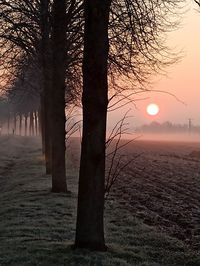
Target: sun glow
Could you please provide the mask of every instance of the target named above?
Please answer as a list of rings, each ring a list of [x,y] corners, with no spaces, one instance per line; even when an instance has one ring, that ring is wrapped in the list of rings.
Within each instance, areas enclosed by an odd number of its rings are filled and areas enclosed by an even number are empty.
[[[152,116],[154,116],[158,114],[159,112],[159,106],[156,104],[152,103],[148,105],[146,109],[147,113]]]

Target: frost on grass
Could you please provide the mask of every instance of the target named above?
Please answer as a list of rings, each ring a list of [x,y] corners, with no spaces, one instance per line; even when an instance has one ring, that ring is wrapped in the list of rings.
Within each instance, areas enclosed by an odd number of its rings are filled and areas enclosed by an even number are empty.
[[[106,236],[106,242],[108,246],[108,253],[90,252],[86,250],[78,250],[74,251],[71,247],[74,241],[76,216],[78,159],[78,146],[71,146],[68,155],[68,180],[68,184],[72,194],[56,194],[50,192],[51,186],[51,177],[44,174],[44,163],[41,154],[40,141],[36,138],[23,138],[10,136],[1,136],[0,141],[0,218],[0,265],[49,265],[65,265],[69,266],[76,265],[86,265],[90,266],[97,265],[114,266],[118,265],[123,266],[133,265],[154,266],[164,265],[191,266],[200,265],[200,261],[199,257],[187,249],[183,242],[169,236],[161,233],[153,227],[144,224],[139,219],[135,218],[135,214],[130,208],[126,207],[128,204],[122,197],[120,200],[117,193],[112,192],[106,204],[105,214]]]

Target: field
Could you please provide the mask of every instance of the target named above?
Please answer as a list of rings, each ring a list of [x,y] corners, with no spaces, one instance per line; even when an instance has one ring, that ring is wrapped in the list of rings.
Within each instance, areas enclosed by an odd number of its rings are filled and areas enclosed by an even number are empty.
[[[39,139],[8,136],[0,136],[0,143],[0,265],[65,265],[112,266],[116,265],[125,266],[131,265],[150,266],[196,266],[200,265],[200,143],[145,141],[136,141],[128,146],[122,153],[126,154],[124,161],[135,158],[131,164],[121,173],[106,202],[105,213],[105,228],[106,242],[108,246],[108,252],[104,253],[98,252],[93,253],[86,250],[72,250],[75,233],[76,211],[78,172],[78,159],[79,149],[77,141],[71,141],[67,160],[68,169],[67,174],[67,181],[71,193],[65,194],[54,194],[50,193],[51,183],[50,177],[44,174],[44,166]]]
[[[119,199],[124,199],[124,202],[129,205],[131,211],[146,224],[156,226],[161,232],[165,232],[173,237],[181,240],[193,250],[200,250],[200,143],[193,143],[148,141],[138,142],[130,145],[125,152],[128,158],[135,155],[136,159],[133,164],[129,165],[121,176],[116,188],[115,193]]]

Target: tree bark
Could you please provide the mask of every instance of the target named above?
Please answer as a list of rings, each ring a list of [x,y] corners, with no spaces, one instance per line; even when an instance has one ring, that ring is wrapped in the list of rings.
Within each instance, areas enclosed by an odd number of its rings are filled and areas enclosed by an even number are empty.
[[[52,71],[51,66],[52,68],[51,52],[50,33],[49,10],[49,0],[41,0],[41,34],[42,38],[41,43],[41,59],[43,78],[43,100],[44,116],[43,127],[44,125],[45,143],[44,141],[45,147],[45,156],[46,170],[46,174],[51,174],[52,172],[52,147],[51,132],[52,128],[51,123],[52,97],[51,93],[52,89]]]
[[[92,250],[106,250],[104,236],[104,223],[103,219],[104,207],[105,173],[105,153],[106,127],[108,96],[107,63],[109,49],[108,34],[108,28],[110,5],[110,1],[106,0],[84,0],[85,16],[84,50],[83,65],[83,93],[82,97],[83,111],[83,131],[79,180],[79,186],[76,233],[75,247],[82,248],[88,248]]]
[[[44,86],[44,90],[45,94],[44,99],[44,125],[45,143],[44,141],[45,147],[45,156],[46,170],[46,174],[52,174],[52,148],[51,129],[51,98],[49,90],[51,85],[49,81],[45,78],[46,80]],[[49,74],[46,75],[49,76]],[[48,70],[47,71],[48,73]]]
[[[65,155],[65,85],[66,63],[65,57],[66,57],[66,0],[54,0],[53,5],[53,23],[52,40],[53,62],[52,98],[52,124],[53,122],[52,133],[52,192],[66,192],[67,190],[66,176]]]

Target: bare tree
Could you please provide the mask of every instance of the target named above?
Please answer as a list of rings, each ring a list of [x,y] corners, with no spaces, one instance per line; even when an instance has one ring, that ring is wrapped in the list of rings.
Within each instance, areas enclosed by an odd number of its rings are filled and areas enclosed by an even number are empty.
[[[55,129],[61,132],[58,126],[53,126],[52,121],[57,123],[57,119],[51,119],[53,114],[52,107],[57,98],[52,95],[56,95],[56,85],[53,89],[53,75],[55,67],[53,71],[53,62],[55,62],[53,54],[53,28],[55,24],[53,19],[52,8],[53,1],[47,0],[33,1],[31,2],[26,0],[20,1],[5,1],[1,0],[0,4],[2,11],[0,14],[0,20],[3,26],[0,31],[0,43],[3,53],[1,57],[3,60],[4,76],[2,73],[2,83],[5,87],[5,77],[9,83],[8,72],[12,79],[17,77],[17,68],[23,68],[19,64],[20,60],[30,58],[31,64],[40,69],[41,75],[41,85],[38,92],[41,93],[41,113],[40,117],[42,121],[42,134],[46,159],[46,173],[52,173],[52,156],[55,157],[57,148],[52,143],[53,134],[55,135]],[[66,1],[66,19],[62,25],[65,29],[65,37],[67,34],[67,45],[65,45],[65,56],[67,57],[65,61],[65,78],[67,83],[66,90],[64,84],[62,89],[64,93],[62,103],[65,101],[70,102],[78,98],[81,83],[80,66],[80,59],[82,52],[81,48],[82,42],[80,36],[82,34],[83,22],[81,15],[82,10],[81,5],[82,1],[76,0],[74,1]],[[57,164],[60,168],[54,169],[54,176],[57,171],[65,172],[64,165],[61,171],[61,164]],[[63,131],[62,135],[65,135],[64,119],[63,118],[62,129]],[[62,113],[65,113],[65,104],[61,104],[63,109]],[[55,150],[52,155],[52,149],[53,147]],[[55,177],[53,182],[55,185]],[[55,98],[53,102],[51,100]],[[52,135],[52,129],[54,131]],[[57,189],[51,189],[55,191]]]
[[[66,192],[67,190],[66,180],[65,157],[65,82],[66,60],[66,9],[66,0],[54,0],[53,5],[53,23],[52,42],[53,64],[52,87],[53,85],[52,94],[52,115],[53,125],[51,130],[52,134],[52,192]]]
[[[118,73],[129,78],[133,75],[135,80],[139,81],[140,85],[145,82],[151,68],[157,71],[161,66],[169,63],[168,60],[163,61],[163,55],[164,48],[160,42],[159,33],[160,35],[163,23],[166,27],[166,18],[167,10],[175,5],[170,1],[157,1],[149,0],[148,3],[140,1],[132,1],[128,0],[120,1],[84,0],[84,7],[85,28],[84,39],[83,72],[83,94],[82,98],[83,110],[83,131],[80,168],[76,236],[75,247],[86,248],[97,250],[105,250],[103,218],[104,205],[105,165],[106,123],[108,100],[108,58],[110,59],[111,71]],[[113,24],[113,27],[109,28],[109,16],[111,15],[110,25]],[[109,51],[109,40],[110,42],[110,54]]]
[[[103,222],[104,200],[105,166],[105,151],[106,129],[106,119],[108,99],[107,62],[109,49],[108,36],[108,30],[109,14],[111,1],[105,0],[84,0],[85,23],[84,44],[83,71],[83,94],[82,98],[83,110],[83,128],[82,147],[80,167],[77,224],[75,246],[79,248],[86,248],[100,250],[105,250],[104,229]]]

